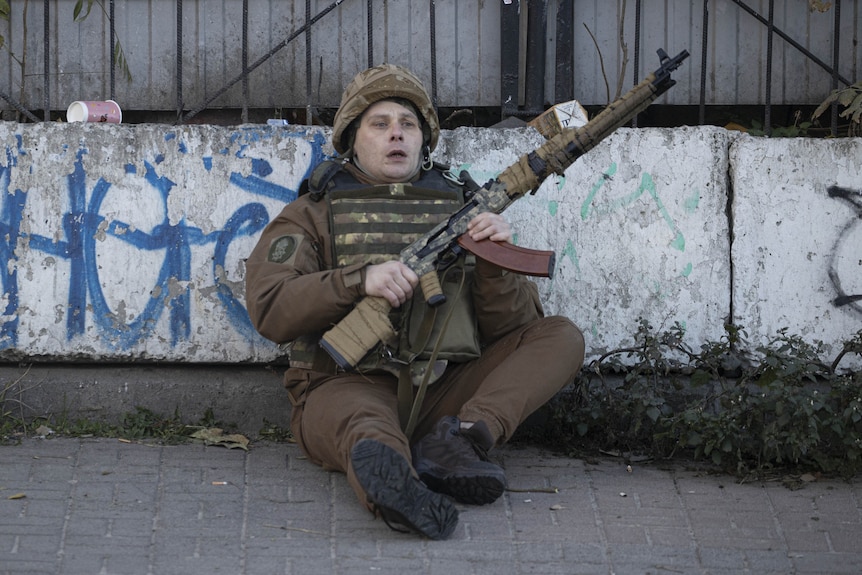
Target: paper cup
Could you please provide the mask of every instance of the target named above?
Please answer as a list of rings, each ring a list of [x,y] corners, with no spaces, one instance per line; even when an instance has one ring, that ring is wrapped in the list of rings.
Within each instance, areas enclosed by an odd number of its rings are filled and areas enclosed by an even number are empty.
[[[90,122],[113,123],[121,123],[122,119],[122,112],[117,102],[110,100],[103,101],[76,101],[71,103],[67,110],[67,122]]]

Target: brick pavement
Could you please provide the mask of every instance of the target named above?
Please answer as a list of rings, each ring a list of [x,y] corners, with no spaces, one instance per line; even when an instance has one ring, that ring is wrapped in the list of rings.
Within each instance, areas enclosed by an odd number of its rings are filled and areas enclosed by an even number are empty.
[[[459,506],[462,520],[450,540],[436,542],[392,531],[361,508],[342,475],[323,471],[302,458],[296,445],[253,443],[249,451],[197,445],[153,446],[103,439],[26,439],[22,445],[0,447],[0,574],[123,575],[382,573],[451,574],[723,574],[862,573],[862,483],[831,480],[813,481],[794,491],[777,482],[740,484],[730,477],[710,475],[678,464],[638,464],[629,472],[621,461],[610,459],[589,462],[547,454],[532,446],[508,446],[493,452],[507,470],[511,489],[497,503],[482,507]]]

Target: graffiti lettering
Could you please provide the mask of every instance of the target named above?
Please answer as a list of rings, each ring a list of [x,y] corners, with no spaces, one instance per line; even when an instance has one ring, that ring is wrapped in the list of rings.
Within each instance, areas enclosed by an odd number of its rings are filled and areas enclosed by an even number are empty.
[[[211,286],[195,286],[199,289],[210,287],[223,308],[234,330],[249,341],[260,338],[251,324],[244,306],[226,279],[225,270],[236,263],[227,261],[229,248],[237,239],[257,235],[271,219],[264,204],[254,201],[238,206],[219,230],[206,232],[185,219],[173,222],[168,217],[171,190],[176,193],[176,183],[159,173],[162,155],[143,161],[143,174],[131,163],[125,167],[126,177],[142,177],[146,187],[156,193],[164,219],[148,231],[139,229],[132,223],[108,217],[103,213],[106,200],[111,193],[123,193],[119,185],[99,177],[89,189],[85,167],[86,147],[76,152],[73,170],[66,178],[69,209],[62,217],[62,240],[22,230],[22,222],[26,216],[28,194],[20,189],[10,190],[10,174],[26,151],[22,149],[20,136],[17,150],[6,149],[6,167],[0,166],[0,189],[2,208],[0,215],[0,251],[6,264],[1,272],[4,313],[0,321],[0,350],[17,347],[19,339],[19,282],[16,250],[22,244],[68,263],[70,267],[65,332],[67,341],[84,333],[88,319],[103,336],[103,344],[110,350],[128,350],[150,337],[163,314],[167,314],[171,347],[190,339],[192,330],[191,293],[188,285],[191,280],[193,251],[211,246]],[[131,320],[112,307],[102,287],[97,249],[107,236],[141,253],[164,254],[146,304]],[[255,197],[289,203],[297,197],[297,191],[266,179],[274,173],[272,167],[266,159],[245,157],[246,148],[242,146],[237,156],[250,161],[251,174],[230,173],[229,186]],[[322,134],[300,134],[304,140],[310,142],[312,151],[305,174],[324,157],[322,150],[325,140]],[[199,158],[206,173],[212,168],[212,158]],[[179,153],[185,153],[183,143]]]
[[[830,259],[828,275],[838,295],[831,302],[837,307],[844,307],[862,314],[862,293],[851,294],[846,291],[851,279],[850,274],[842,267],[855,256],[862,257],[858,249],[862,242],[862,191],[835,186],[831,186],[827,190],[829,197],[838,199],[850,205],[855,211],[855,216],[844,226],[836,240]]]
[[[0,213],[0,262],[11,262],[14,258],[14,250],[19,238],[19,232],[23,209],[26,202],[25,195],[21,190],[9,191],[11,172],[18,162],[18,156],[26,154],[22,148],[20,134],[17,138],[18,145],[16,150],[6,149],[6,167],[0,166],[0,194],[2,194],[2,209]],[[2,266],[0,273],[0,280],[5,304],[2,318],[0,318],[0,350],[17,345],[18,310],[17,269],[7,264]]]

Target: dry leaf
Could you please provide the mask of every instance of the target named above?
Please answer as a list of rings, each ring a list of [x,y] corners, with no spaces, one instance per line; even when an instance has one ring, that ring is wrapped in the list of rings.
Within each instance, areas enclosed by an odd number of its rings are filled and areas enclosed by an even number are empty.
[[[224,435],[223,430],[218,428],[209,428],[200,430],[191,435],[191,437],[202,441],[207,445],[219,445],[228,448],[240,448],[247,451],[248,449],[249,440],[244,436],[240,434],[232,434]]]

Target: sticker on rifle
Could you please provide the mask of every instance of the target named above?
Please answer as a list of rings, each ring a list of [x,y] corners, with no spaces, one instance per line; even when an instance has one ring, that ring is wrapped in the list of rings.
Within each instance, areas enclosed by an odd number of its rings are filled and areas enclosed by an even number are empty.
[[[268,260],[275,263],[284,263],[291,259],[295,254],[299,245],[302,240],[302,236],[296,235],[289,235],[280,237],[273,241],[270,247],[268,256]]]

